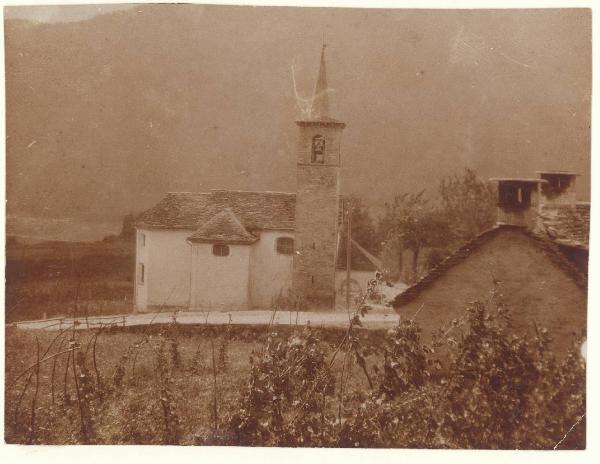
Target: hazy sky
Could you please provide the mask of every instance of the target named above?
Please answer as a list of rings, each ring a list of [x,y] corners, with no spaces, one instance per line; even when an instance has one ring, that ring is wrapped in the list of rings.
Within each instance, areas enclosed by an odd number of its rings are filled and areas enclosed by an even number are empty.
[[[297,104],[292,83],[293,67],[300,95],[309,96],[316,77],[323,32],[327,32],[327,70],[335,116],[347,123],[342,146],[342,192],[359,194],[380,211],[395,194],[422,190],[435,191],[441,178],[470,167],[482,177],[534,176],[537,169],[577,170],[580,199],[589,199],[591,62],[591,13],[586,9],[501,10],[387,10],[316,8],[265,8],[159,4],[8,8],[6,12],[7,178],[8,212],[15,215],[80,218],[94,216],[116,220],[125,213],[150,207],[169,191],[202,191],[214,188],[295,191],[295,156]],[[9,18],[26,18],[37,22],[13,21]]]
[[[88,19],[101,14],[134,8],[137,5],[125,4],[92,4],[88,5],[52,5],[30,6],[9,6],[5,7],[5,19],[23,19],[36,22],[50,23],[78,21]]]

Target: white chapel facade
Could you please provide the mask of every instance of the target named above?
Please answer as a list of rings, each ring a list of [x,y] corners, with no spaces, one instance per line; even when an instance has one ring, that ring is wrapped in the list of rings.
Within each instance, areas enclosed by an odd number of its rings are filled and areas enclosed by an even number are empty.
[[[331,309],[335,306],[336,286],[336,268],[342,215],[340,196],[341,136],[345,124],[330,117],[325,60],[324,45],[310,115],[297,122],[298,134],[296,149],[297,167],[297,193],[258,191],[214,190],[202,193],[169,193],[154,207],[142,213],[136,224],[136,254],[135,297],[136,311],[149,311],[162,306],[205,310],[270,309],[279,298],[292,298],[304,308],[317,309]],[[337,271],[337,281],[339,286],[342,271]]]

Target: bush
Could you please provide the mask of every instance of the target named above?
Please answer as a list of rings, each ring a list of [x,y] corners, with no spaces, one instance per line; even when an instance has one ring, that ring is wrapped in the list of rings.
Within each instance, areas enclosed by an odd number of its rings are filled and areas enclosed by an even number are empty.
[[[158,443],[263,446],[456,448],[529,449],[580,449],[585,447],[585,365],[579,354],[579,341],[575,340],[571,351],[560,358],[550,350],[551,335],[541,327],[528,336],[514,332],[509,311],[495,293],[489,302],[472,302],[462,317],[439,331],[426,343],[417,322],[407,319],[387,332],[360,331],[361,317],[370,309],[364,304],[377,284],[374,280],[358,305],[342,338],[330,330],[290,327],[279,332],[238,332],[230,325],[223,334],[211,326],[194,327],[196,339],[192,345],[191,332],[173,323],[163,327],[128,328],[132,333],[118,333],[120,342],[96,347],[98,337],[117,337],[111,330],[90,332],[86,342],[85,331],[45,334],[54,340],[44,349],[31,350],[31,340],[15,329],[7,328],[7,370],[5,440],[11,443]],[[245,337],[256,341],[247,367],[248,341],[240,348],[233,341]],[[37,359],[46,360],[41,371],[31,366],[31,351]],[[136,336],[132,344],[125,336]]]
[[[549,349],[550,338],[546,330],[539,330],[530,338],[515,333],[511,325],[510,313],[495,295],[487,305],[478,301],[469,306],[462,321],[453,321],[450,328],[439,332],[430,344],[422,343],[417,323],[407,319],[388,332],[375,367],[376,382],[370,392],[344,391],[345,355],[341,375],[333,371],[323,346],[311,331],[305,330],[288,340],[272,337],[261,355],[253,360],[248,392],[241,399],[238,412],[230,421],[226,445],[446,448],[507,449],[551,449],[556,447],[585,448],[585,423],[581,420],[585,410],[585,366],[577,352],[578,342],[560,363]],[[350,334],[344,347],[368,376],[364,353]],[[574,424],[567,440],[561,441]],[[457,334],[460,325],[463,333]]]
[[[322,428],[320,424],[323,420],[323,403],[334,394],[332,374],[326,363],[326,354],[319,340],[309,328],[287,339],[274,334],[270,337],[262,353],[254,354],[251,358],[251,371],[248,389],[241,399],[238,410],[229,421],[229,437],[234,439],[236,445],[253,446],[300,446],[315,443],[319,438],[315,436]]]

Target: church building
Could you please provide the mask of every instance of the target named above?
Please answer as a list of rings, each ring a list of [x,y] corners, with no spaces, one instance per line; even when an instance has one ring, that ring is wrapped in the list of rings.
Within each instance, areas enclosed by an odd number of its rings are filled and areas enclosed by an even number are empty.
[[[200,193],[168,193],[157,205],[141,214],[136,224],[136,258],[135,293],[136,311],[147,311],[160,306],[217,310],[270,309],[278,301],[287,299],[306,309],[332,309],[335,303],[336,285],[336,269],[342,213],[340,193],[341,138],[345,124],[331,117],[326,72],[324,45],[310,113],[297,122],[297,193],[261,191],[214,190]]]

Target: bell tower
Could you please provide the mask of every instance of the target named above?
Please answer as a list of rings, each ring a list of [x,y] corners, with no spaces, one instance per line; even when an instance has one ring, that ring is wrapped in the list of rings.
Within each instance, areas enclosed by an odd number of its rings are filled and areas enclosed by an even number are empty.
[[[346,124],[332,118],[330,114],[329,96],[330,90],[327,83],[325,56],[325,45],[322,46],[320,67],[312,101],[311,111],[307,116],[296,122],[298,128],[297,149],[297,186],[295,220],[295,251],[293,259],[293,289],[302,299],[306,309],[333,309],[335,301],[335,272],[336,264],[340,186],[339,175],[341,160],[340,146],[342,132]]]

